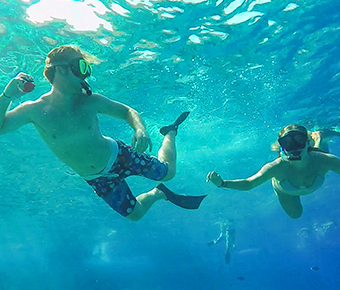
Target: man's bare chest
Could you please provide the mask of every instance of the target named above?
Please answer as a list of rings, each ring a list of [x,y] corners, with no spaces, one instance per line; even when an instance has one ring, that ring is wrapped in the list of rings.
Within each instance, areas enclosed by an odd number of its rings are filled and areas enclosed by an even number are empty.
[[[98,123],[96,115],[92,114],[88,112],[80,111],[71,112],[67,113],[56,110],[44,110],[41,114],[36,116],[34,123],[37,128],[39,132],[47,137],[55,139],[66,138],[73,138],[78,135],[91,134],[92,130],[98,130]]]

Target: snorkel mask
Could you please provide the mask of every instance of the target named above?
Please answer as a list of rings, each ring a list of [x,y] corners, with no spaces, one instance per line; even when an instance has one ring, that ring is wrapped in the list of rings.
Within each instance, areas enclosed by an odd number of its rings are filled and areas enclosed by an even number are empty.
[[[92,70],[92,68],[90,64],[82,58],[79,58],[72,60],[69,64],[72,72],[75,76],[83,80],[81,84],[83,89],[86,91],[87,95],[92,95],[92,91],[90,85],[84,80],[88,77],[91,76]]]
[[[291,130],[278,139],[280,146],[281,157],[283,160],[292,161],[301,160],[301,153],[304,148],[305,148],[307,141],[307,135],[304,133],[300,131],[296,130]]]
[[[84,80],[88,77],[91,76],[92,70],[92,68],[90,64],[82,58],[76,58],[69,63],[71,71],[75,76]]]
[[[85,80],[87,77],[91,76],[92,71],[92,67],[91,66],[87,61],[80,57],[74,59],[68,63],[64,63],[50,64],[50,67],[57,66],[69,66],[73,74],[78,78],[82,79],[81,85],[84,90],[85,90],[88,96],[92,95],[91,87],[90,86]]]

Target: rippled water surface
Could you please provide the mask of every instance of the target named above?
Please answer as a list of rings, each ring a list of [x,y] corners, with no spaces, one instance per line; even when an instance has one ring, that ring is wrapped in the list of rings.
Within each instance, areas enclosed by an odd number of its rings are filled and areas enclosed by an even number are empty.
[[[298,220],[289,219],[281,209],[269,182],[249,192],[241,192],[219,189],[204,180],[208,171],[217,170],[226,179],[246,177],[254,173],[265,163],[276,158],[276,153],[269,150],[279,130],[289,123],[300,123],[310,129],[339,127],[340,56],[340,1],[278,1],[274,0],[196,1],[90,1],[52,0],[30,1],[0,0],[0,79],[3,89],[9,80],[22,70],[34,76],[36,89],[20,101],[33,100],[51,88],[42,75],[46,54],[55,47],[64,44],[76,44],[99,58],[102,62],[95,66],[89,82],[93,90],[113,99],[127,104],[139,111],[146,122],[156,155],[162,139],[157,129],[173,120],[183,111],[192,112],[178,133],[178,175],[167,184],[176,192],[186,194],[209,194],[199,211],[185,211],[165,202],[158,202],[143,220],[137,223],[128,222],[105,205],[79,177],[54,157],[30,125],[0,137],[0,194],[0,289],[134,289],[240,289],[245,290],[338,289],[339,279],[339,175],[328,173],[324,186],[313,194],[302,198],[305,214]],[[224,263],[224,243],[208,248],[207,243],[218,236],[221,222],[232,219],[236,237],[230,264]],[[108,136],[130,142],[133,133],[125,123],[100,116],[102,132]],[[127,180],[136,195],[152,188],[156,183],[133,176]],[[334,139],[329,145],[332,153],[340,155],[340,139]]]

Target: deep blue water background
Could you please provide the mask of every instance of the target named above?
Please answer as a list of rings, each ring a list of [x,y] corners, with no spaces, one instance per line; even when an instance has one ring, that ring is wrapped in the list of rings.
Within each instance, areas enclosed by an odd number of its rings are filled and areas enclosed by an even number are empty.
[[[27,9],[40,1],[26,2],[1,0],[0,5],[0,80],[3,87],[19,70],[33,74],[37,89],[22,100],[35,99],[50,88],[42,75],[45,54],[57,45],[74,43],[98,57],[104,61],[94,68],[94,76],[89,79],[93,90],[131,106],[140,112],[147,124],[156,154],[161,142],[159,127],[175,119],[180,112],[190,110],[191,114],[178,133],[178,174],[168,185],[177,193],[209,195],[198,211],[185,211],[166,202],[158,202],[143,220],[137,223],[127,221],[114,212],[78,177],[54,157],[30,125],[0,137],[0,195],[0,289],[115,289],[120,290],[157,289],[339,289],[339,176],[330,172],[323,187],[311,195],[302,197],[305,212],[299,220],[291,220],[280,207],[269,182],[249,192],[240,192],[219,189],[204,182],[207,171],[218,170],[225,179],[248,177],[277,155],[269,150],[280,128],[290,123],[301,123],[310,129],[339,126],[340,61],[339,57],[340,5],[339,1],[295,1],[300,6],[292,11],[283,11],[290,1],[275,1],[254,7],[264,15],[254,24],[252,20],[231,26],[218,23],[206,24],[208,18],[219,13],[224,21],[241,12],[247,11],[250,1],[246,1],[229,16],[220,13],[231,1],[217,5],[212,1],[195,4],[168,2],[152,3],[154,9],[175,6],[183,10],[173,18],[164,19],[152,10],[147,2],[136,7],[123,2],[116,2],[131,12],[129,18],[110,13],[98,15],[118,28],[113,33],[102,28],[95,31],[75,31],[64,21],[57,20],[38,25],[27,20]],[[224,263],[224,244],[208,247],[206,243],[218,236],[220,225],[225,219],[233,219],[236,232],[236,247],[231,256],[231,264]],[[130,142],[132,133],[127,124],[101,116],[103,134]],[[140,178],[128,178],[128,182],[135,194],[151,189],[156,183]],[[202,26],[229,34],[225,40],[197,32],[203,30]],[[143,49],[158,53],[153,60],[144,61],[137,56]],[[188,43],[188,37],[193,34],[210,36],[200,44]],[[335,139],[329,144],[332,153],[340,155],[340,139]],[[170,43],[164,29],[171,29],[180,40]],[[107,8],[112,1],[101,1]],[[99,39],[109,40],[105,46]],[[172,61],[179,56],[180,62]]]

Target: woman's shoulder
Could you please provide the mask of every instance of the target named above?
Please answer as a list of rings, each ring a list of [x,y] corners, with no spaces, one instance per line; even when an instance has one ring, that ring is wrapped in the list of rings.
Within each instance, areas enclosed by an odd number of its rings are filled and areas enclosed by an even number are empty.
[[[340,162],[338,157],[336,155],[320,151],[313,151],[315,152],[310,152],[310,154],[314,161],[313,163],[322,171],[326,171],[330,170],[330,167],[332,167],[332,164]]]
[[[276,158],[276,159],[268,163],[264,166],[267,170],[270,170],[272,175],[275,177],[281,176],[283,172],[285,172],[287,169],[287,167],[284,161],[280,158]]]

